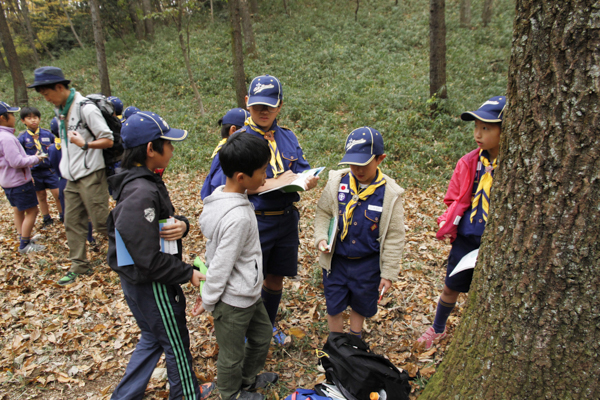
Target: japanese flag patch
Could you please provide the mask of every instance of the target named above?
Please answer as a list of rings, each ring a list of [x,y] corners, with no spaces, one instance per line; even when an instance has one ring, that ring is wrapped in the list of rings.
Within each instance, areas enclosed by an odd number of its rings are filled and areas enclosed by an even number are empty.
[[[342,193],[349,193],[349,189],[348,184],[342,183],[340,183],[339,192]]]

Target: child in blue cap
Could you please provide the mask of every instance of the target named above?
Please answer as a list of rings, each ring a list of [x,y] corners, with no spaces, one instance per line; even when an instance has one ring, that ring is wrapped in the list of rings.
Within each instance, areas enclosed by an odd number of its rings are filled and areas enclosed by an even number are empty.
[[[109,178],[117,204],[110,213],[107,223],[109,240],[108,265],[118,273],[125,298],[141,330],[141,337],[131,357],[124,376],[112,395],[111,399],[141,399],[157,363],[164,352],[170,386],[170,398],[201,400],[207,398],[215,384],[209,383],[199,386],[194,372],[185,312],[186,306],[185,296],[180,285],[189,281],[196,287],[205,277],[191,265],[182,261],[182,239],[189,232],[189,223],[185,217],[174,215],[175,211],[165,185],[160,176],[152,172],[158,168],[166,168],[173,154],[173,141],[183,141],[187,136],[187,131],[171,128],[164,119],[152,112],[140,111],[129,118],[123,126],[121,133],[124,150],[121,172]],[[164,253],[161,249],[161,240],[176,241],[176,248]],[[160,222],[174,217],[174,223],[161,227]]]
[[[114,109],[114,115],[122,122],[124,122],[123,109],[124,105],[121,99],[115,96],[110,96],[106,99],[113,105]]]
[[[134,106],[128,106],[123,112],[122,118],[123,117],[121,122],[123,123],[132,115],[140,111],[140,109]]]
[[[248,111],[241,108],[232,108],[223,117],[218,120],[218,125],[221,126],[221,140],[213,152],[211,158],[213,159],[210,170],[205,180],[201,190],[202,201],[218,187],[226,183],[226,178],[220,166],[219,151],[226,142],[230,135],[244,126],[244,124],[249,115]]]
[[[297,275],[299,236],[298,230],[299,212],[293,204],[301,199],[297,192],[285,193],[276,190],[261,196],[260,193],[294,182],[297,173],[310,169],[310,165],[306,160],[297,138],[292,131],[278,125],[277,118],[283,106],[283,93],[280,81],[275,76],[263,75],[253,79],[246,97],[246,103],[250,116],[240,131],[256,136],[268,142],[271,155],[265,184],[256,190],[248,192],[250,202],[253,203],[258,224],[263,258],[263,269],[265,277],[261,295],[273,326],[274,338],[278,344],[285,344],[285,334],[276,330],[275,321],[282,294],[284,277]],[[311,177],[306,182],[308,191],[318,184],[318,177]]]
[[[436,236],[439,240],[450,239],[452,246],[448,259],[445,284],[438,303],[434,322],[417,341],[425,343],[426,350],[431,348],[435,340],[444,339],[447,319],[455,306],[458,296],[462,292],[468,292],[472,281],[473,269],[467,269],[454,275],[450,276],[459,262],[464,256],[480,247],[481,238],[487,222],[490,202],[490,194],[500,146],[502,122],[506,104],[506,96],[495,96],[486,101],[478,110],[461,113],[461,119],[465,121],[475,121],[474,138],[478,148],[468,153],[459,160],[452,176],[444,201],[448,207],[444,214],[438,218],[439,229]]]
[[[350,168],[330,172],[328,181],[318,202],[315,219],[315,245],[320,251],[319,262],[323,270],[323,281],[330,332],[344,332],[343,313],[350,305],[350,333],[361,337],[364,320],[376,314],[378,301],[389,289],[398,276],[405,241],[403,204],[402,195],[404,190],[391,178],[381,172],[379,166],[385,158],[383,137],[379,131],[369,127],[362,127],[351,132],[345,143],[346,152],[339,164],[349,164]],[[328,235],[330,222],[338,215],[338,228],[332,248],[328,248]]]

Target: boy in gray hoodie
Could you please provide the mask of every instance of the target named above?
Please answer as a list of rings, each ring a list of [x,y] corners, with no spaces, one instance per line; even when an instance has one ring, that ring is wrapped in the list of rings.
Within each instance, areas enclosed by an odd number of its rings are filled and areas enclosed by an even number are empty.
[[[192,315],[199,315],[206,310],[213,313],[216,338],[219,345],[219,355],[217,365],[217,384],[222,400],[239,399],[262,400],[265,396],[252,391],[276,382],[279,375],[269,372],[258,374],[264,366],[272,336],[272,326],[261,297],[261,289],[263,280],[262,257],[257,220],[252,206],[248,199],[247,191],[253,192],[265,183],[267,166],[270,159],[270,150],[265,141],[243,132],[231,136],[219,153],[223,171],[226,177],[226,183],[204,199],[204,208],[199,220],[201,230],[208,240],[206,246],[206,263],[208,270],[203,290],[192,311]]]

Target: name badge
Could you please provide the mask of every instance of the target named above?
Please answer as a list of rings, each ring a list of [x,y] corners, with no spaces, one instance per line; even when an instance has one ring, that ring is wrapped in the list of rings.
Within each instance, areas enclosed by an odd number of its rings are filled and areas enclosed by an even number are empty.
[[[341,183],[339,188],[339,192],[344,193],[349,193],[349,189],[348,184]]]
[[[383,210],[381,206],[369,205],[368,204],[368,209],[369,211],[382,212],[382,210]]]
[[[40,140],[43,142],[50,142],[50,139],[45,137]]]

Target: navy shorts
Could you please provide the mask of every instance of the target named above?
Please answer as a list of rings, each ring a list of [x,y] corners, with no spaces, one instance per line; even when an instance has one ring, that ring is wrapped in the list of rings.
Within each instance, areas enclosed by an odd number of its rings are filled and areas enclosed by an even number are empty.
[[[298,229],[299,215],[298,210],[294,207],[289,207],[285,210],[283,215],[256,215],[260,238],[263,261],[263,272],[265,277],[269,274],[283,276],[297,276],[297,271],[299,238]]]
[[[451,277],[449,276],[460,261],[465,255],[479,248],[481,240],[481,236],[463,236],[459,234],[454,241],[448,258],[445,283],[448,288],[456,291],[465,293],[469,291],[474,269],[467,269]]]
[[[18,187],[10,188],[4,188],[5,193],[8,200],[11,206],[16,207],[20,211],[24,211],[33,207],[37,207],[38,202],[33,183],[30,181]]]
[[[57,189],[59,186],[59,179],[57,175],[53,170],[46,168],[37,170],[39,169],[32,170],[32,176],[34,181],[35,191],[43,191],[47,189]]]
[[[323,283],[327,309],[327,313],[333,316],[345,311],[348,306],[363,317],[371,317],[377,313],[378,290],[381,279],[380,274],[380,257],[377,252],[372,255],[357,259],[347,258],[333,254],[330,273],[323,272]]]

